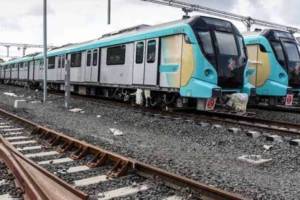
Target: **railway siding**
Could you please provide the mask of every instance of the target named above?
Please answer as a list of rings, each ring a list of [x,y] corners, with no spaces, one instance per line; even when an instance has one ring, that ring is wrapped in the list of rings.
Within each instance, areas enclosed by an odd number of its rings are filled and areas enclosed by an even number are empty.
[[[176,119],[151,113],[142,113],[134,108],[117,106],[100,100],[96,102],[87,100],[83,98],[72,98],[71,105],[75,108],[82,108],[86,113],[73,113],[63,108],[63,100],[61,96],[50,95],[48,104],[29,103],[25,109],[15,110],[9,104],[6,96],[0,96],[0,104],[6,108],[38,123],[66,133],[73,137],[99,145],[105,149],[116,152],[181,175],[230,191],[234,191],[252,199],[298,199],[299,189],[298,168],[299,146],[290,146],[287,142],[277,143],[267,141],[262,137],[251,139],[245,133],[249,131],[244,126],[222,123],[222,128],[212,129],[214,123],[205,121],[197,123],[182,116]],[[241,162],[237,158],[243,155],[260,155],[265,159],[272,159],[272,161],[258,167]],[[24,95],[24,98],[33,97],[36,93],[11,86],[10,90],[20,96]],[[123,132],[123,136],[114,136],[108,129],[115,128]],[[234,134],[226,129],[236,127],[243,129],[240,133]],[[261,133],[278,134],[277,132],[252,129]],[[266,151],[263,145],[272,145],[271,149]],[[0,91],[8,91],[6,85]]]

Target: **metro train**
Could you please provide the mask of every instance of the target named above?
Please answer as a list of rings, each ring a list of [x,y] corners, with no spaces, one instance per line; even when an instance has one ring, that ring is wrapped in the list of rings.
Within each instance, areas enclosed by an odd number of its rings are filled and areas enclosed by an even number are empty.
[[[248,66],[246,48],[243,37],[236,27],[229,21],[203,16],[197,16],[189,18],[154,26],[143,25],[104,35],[99,39],[83,43],[66,46],[48,51],[48,89],[64,90],[65,63],[69,63],[70,67],[71,91],[84,95],[94,95],[108,97],[128,101],[133,99],[136,103],[149,106],[166,105],[172,105],[179,107],[191,106],[199,110],[213,110],[217,100],[224,98],[225,94],[238,93],[246,93],[250,95],[254,88],[249,81],[251,71]],[[41,86],[43,77],[43,54],[37,54],[9,61],[0,66],[0,78],[4,83],[27,84]]]
[[[296,97],[298,98],[300,90],[300,58],[298,42],[290,32],[269,29],[265,29],[245,34],[244,38],[247,47],[250,67],[254,68],[255,74],[251,77],[250,81],[256,88],[256,103],[262,102],[271,105],[285,105],[290,106],[295,104]]]

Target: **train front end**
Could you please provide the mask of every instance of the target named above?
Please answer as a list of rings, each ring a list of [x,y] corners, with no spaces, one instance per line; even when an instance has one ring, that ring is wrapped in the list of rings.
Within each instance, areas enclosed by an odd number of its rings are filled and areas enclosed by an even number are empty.
[[[288,32],[270,29],[266,29],[256,34],[249,35],[245,37],[246,45],[247,43],[248,52],[251,62],[251,67],[257,68],[255,75],[251,78],[251,82],[256,86],[257,95],[255,103],[260,102],[266,103],[269,105],[285,105],[289,106],[293,105],[294,97],[299,97],[300,87],[300,55],[296,40],[292,34]]]
[[[231,22],[214,18],[201,16],[201,17],[194,18],[188,23],[192,29],[196,39],[195,52],[196,56],[196,69],[193,75],[194,82],[201,81],[201,84],[211,84],[217,86],[210,91],[207,91],[207,99],[198,98],[197,108],[200,110],[208,109],[207,104],[214,107],[217,101],[223,103],[227,94],[239,93],[243,93],[247,96],[251,95],[251,93],[255,91],[253,86],[250,84],[249,79],[252,73],[248,66],[248,60],[243,37],[237,29]],[[199,92],[205,92],[201,87],[197,87]],[[190,89],[188,88],[183,88],[183,93]]]

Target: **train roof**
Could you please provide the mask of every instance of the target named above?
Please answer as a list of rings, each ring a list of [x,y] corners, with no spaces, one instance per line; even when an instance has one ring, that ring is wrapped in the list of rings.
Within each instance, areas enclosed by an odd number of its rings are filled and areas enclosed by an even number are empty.
[[[169,33],[173,32],[174,35],[177,31],[183,31],[178,29],[177,30],[173,30],[182,26],[187,24],[192,21],[196,18],[199,18],[199,16],[196,17],[193,17],[188,19],[180,20],[175,21],[161,24],[152,26],[144,26],[140,28],[132,29],[130,29],[127,31],[122,32],[122,30],[112,34],[111,33],[107,34],[105,34],[101,37],[95,40],[78,44],[73,45],[68,47],[54,50],[49,52],[49,56],[54,56],[56,55],[69,53],[82,51],[88,49],[98,48],[104,46],[115,45],[121,43],[125,43],[133,41],[140,38],[142,41],[142,38],[153,38],[158,36],[153,33],[158,33],[165,34],[161,31],[165,30],[169,30],[174,29],[172,30],[174,31],[169,31]]]
[[[280,37],[291,39],[295,39],[292,33],[291,33],[287,31],[280,30],[274,29],[256,29],[255,31],[247,32],[243,33],[243,36],[270,36],[279,38]]]
[[[181,33],[183,33],[185,28],[187,24],[192,24],[201,18],[204,24],[214,23],[213,25],[217,26],[223,23],[227,26],[229,25],[234,27],[234,31],[238,31],[233,24],[229,21],[217,18],[210,17],[204,16],[195,16],[189,18],[178,20],[157,25],[150,26],[145,24],[129,28],[124,29],[116,32],[105,34],[101,37],[96,39],[80,43],[72,44],[65,45],[48,51],[47,55],[48,57],[83,51],[88,49],[92,49],[107,46],[111,46],[134,41],[138,40],[142,40],[149,39],[166,35],[171,35]],[[32,56],[28,56],[9,61],[4,64],[12,64],[24,61],[29,61],[33,59],[43,59],[43,53]]]

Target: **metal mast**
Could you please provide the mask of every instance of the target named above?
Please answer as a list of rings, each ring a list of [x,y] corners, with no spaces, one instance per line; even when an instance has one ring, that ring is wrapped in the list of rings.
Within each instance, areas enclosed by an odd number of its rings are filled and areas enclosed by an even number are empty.
[[[253,24],[282,30],[289,31],[293,33],[300,33],[300,29],[295,27],[292,27],[275,23],[261,20],[252,18],[250,17],[235,14],[228,12],[218,10],[202,6],[195,4],[187,3],[182,1],[176,0],[143,0],[141,1],[145,1],[163,5],[174,7],[182,9],[185,13],[185,17],[189,13],[194,11],[215,16],[232,20],[240,21],[244,23],[248,31],[250,31]]]
[[[43,36],[44,54],[44,73],[43,90],[43,100],[44,104],[46,102],[47,94],[47,65],[48,67],[47,58],[47,0],[44,0],[43,3]]]

